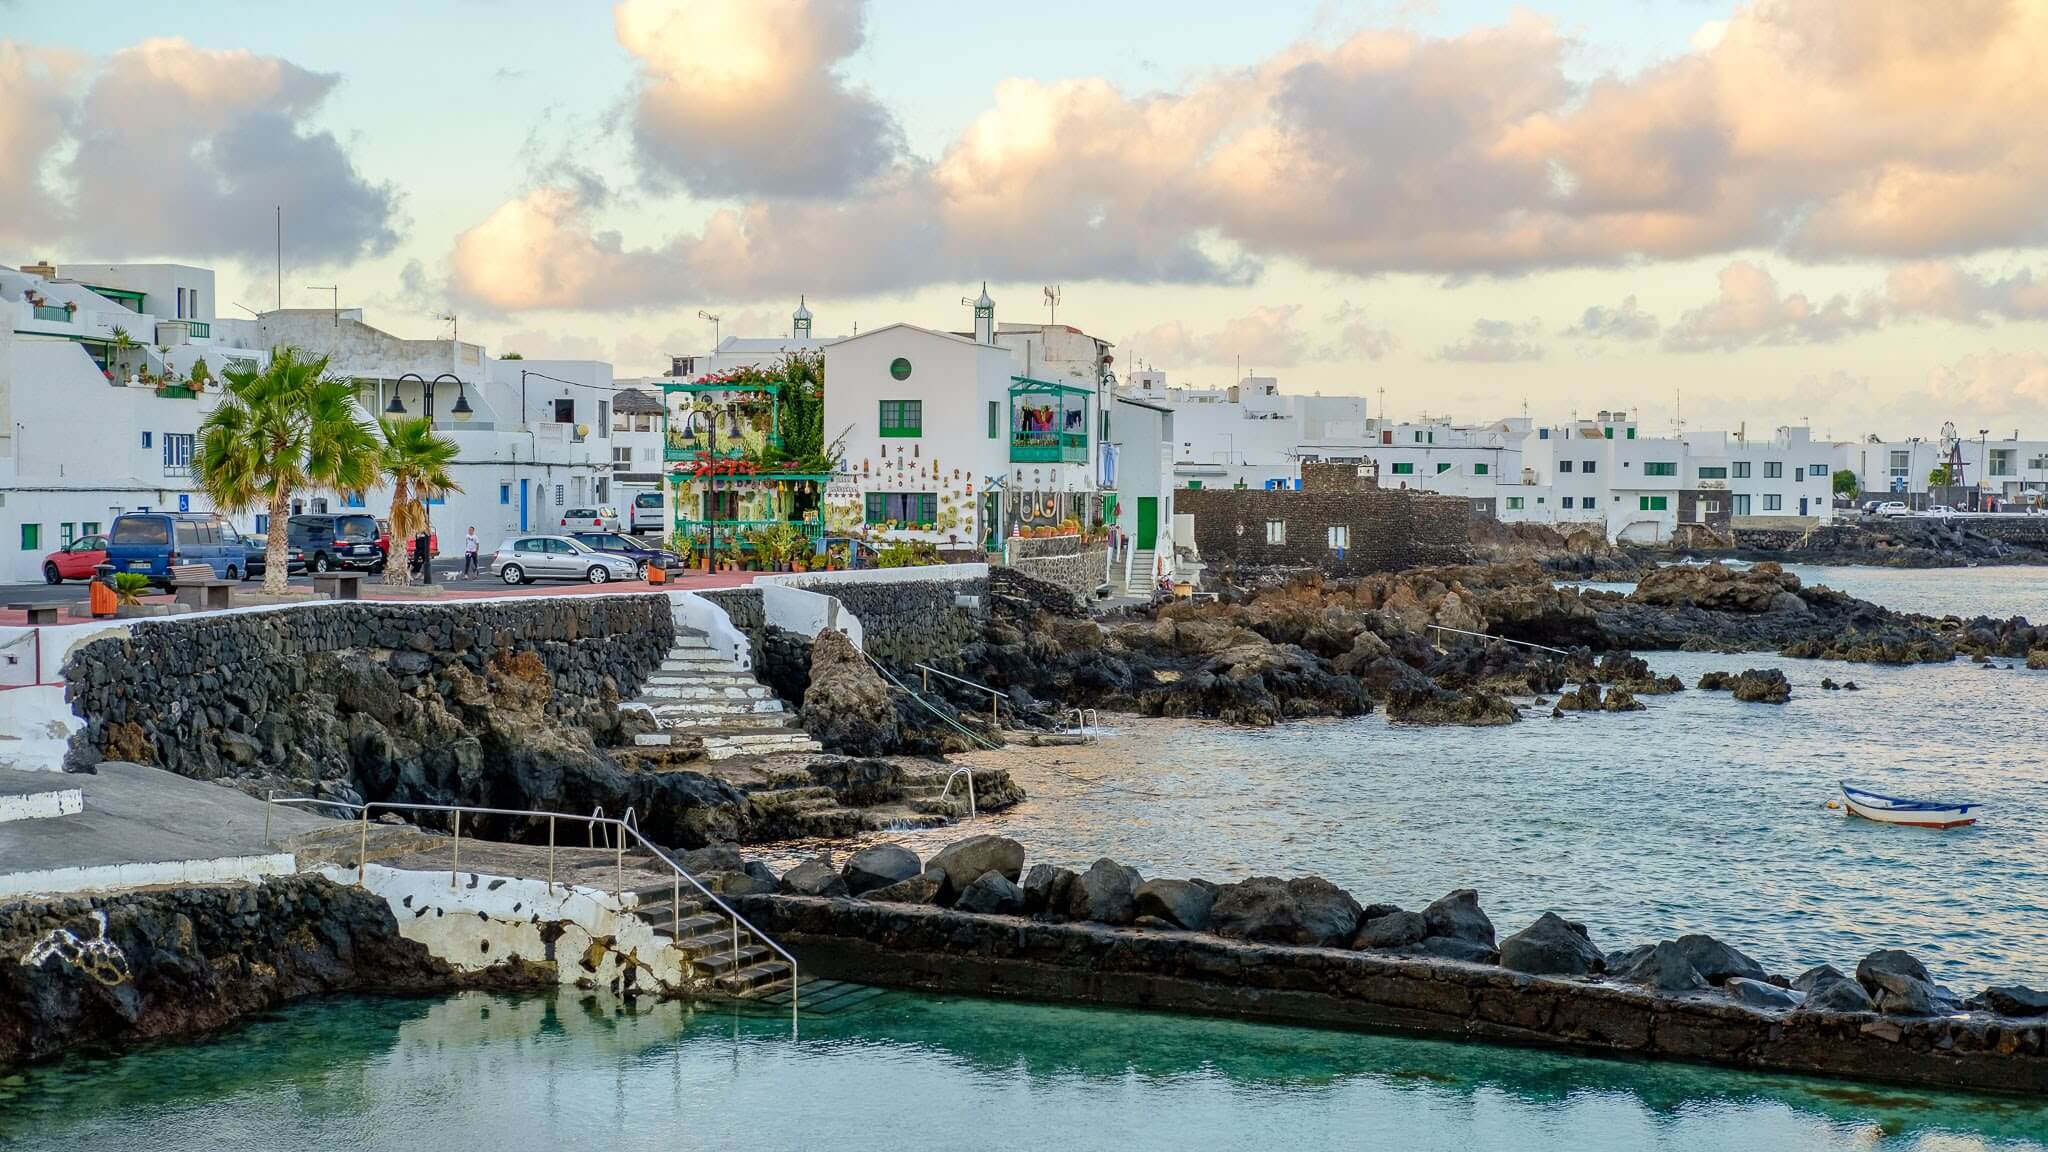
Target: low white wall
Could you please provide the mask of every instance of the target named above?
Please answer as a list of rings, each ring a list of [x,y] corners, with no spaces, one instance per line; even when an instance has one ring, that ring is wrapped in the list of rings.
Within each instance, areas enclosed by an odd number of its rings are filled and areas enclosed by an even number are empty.
[[[465,872],[417,871],[370,864],[363,872],[362,887],[387,901],[405,937],[422,943],[436,956],[463,970],[478,970],[516,958],[535,963],[547,963],[551,948],[544,935],[559,930],[552,944],[553,962],[561,984],[601,988],[617,983],[624,969],[635,969],[635,986],[651,990],[681,990],[688,978],[688,962],[654,935],[654,928],[631,913],[636,897],[538,880]],[[339,885],[356,886],[357,869],[323,864],[318,872]]]
[[[837,629],[845,633],[857,649],[864,647],[864,638],[861,621],[835,597],[810,590],[779,584],[757,584],[762,595],[765,622],[781,629],[813,638],[823,629]]]
[[[984,563],[969,563],[900,568],[873,568],[824,572],[762,574],[752,581],[757,586],[777,584],[809,587],[837,584],[864,584],[966,580],[988,578],[989,566]]]
[[[671,602],[674,622],[678,629],[691,628],[705,633],[712,647],[735,662],[740,668],[752,668],[751,644],[747,636],[736,629],[727,613],[716,604],[692,592],[674,591],[668,593]]]
[[[196,884],[250,881],[272,875],[289,875],[298,870],[291,852],[248,856],[70,868],[0,874],[0,897],[65,894],[74,892],[114,890],[161,885]]]
[[[47,772],[61,772],[69,738],[84,725],[72,712],[65,698],[63,685],[46,685],[0,690],[0,771],[8,769]]]
[[[83,812],[82,793],[77,787],[10,795],[0,795],[0,823],[12,821],[60,817]]]

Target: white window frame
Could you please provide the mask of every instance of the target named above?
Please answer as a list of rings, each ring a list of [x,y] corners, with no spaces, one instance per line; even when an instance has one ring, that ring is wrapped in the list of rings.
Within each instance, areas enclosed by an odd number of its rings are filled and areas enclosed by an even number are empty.
[[[1331,551],[1348,550],[1349,546],[1349,525],[1330,525],[1328,529],[1328,545]]]
[[[1286,542],[1286,521],[1282,519],[1269,519],[1265,522],[1266,528],[1266,543],[1270,546],[1284,546]]]

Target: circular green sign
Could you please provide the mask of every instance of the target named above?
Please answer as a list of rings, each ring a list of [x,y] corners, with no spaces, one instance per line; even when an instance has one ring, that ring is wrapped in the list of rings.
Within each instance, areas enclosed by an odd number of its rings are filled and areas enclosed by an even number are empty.
[[[898,357],[890,364],[890,372],[893,378],[900,381],[908,378],[912,371],[912,366],[908,358]]]

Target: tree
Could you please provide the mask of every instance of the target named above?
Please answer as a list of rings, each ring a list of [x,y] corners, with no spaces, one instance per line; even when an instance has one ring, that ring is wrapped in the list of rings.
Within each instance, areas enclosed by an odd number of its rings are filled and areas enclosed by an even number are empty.
[[[232,513],[263,507],[269,522],[264,585],[265,593],[283,594],[288,580],[288,525],[292,495],[303,488],[332,489],[346,496],[361,493],[377,477],[378,449],[372,429],[356,408],[352,384],[329,373],[326,357],[307,357],[293,346],[276,348],[267,366],[259,369],[243,361],[223,370],[224,396],[199,425],[197,451],[200,485],[217,508]]]
[[[449,473],[459,449],[451,439],[434,433],[427,417],[380,421],[384,443],[379,455],[379,468],[392,485],[390,551],[385,560],[384,583],[405,585],[411,581],[408,556],[413,538],[430,527],[424,503],[462,490]]]
[[[1954,484],[1950,464],[1945,463],[1936,466],[1929,471],[1928,482],[1930,487],[1945,487]]]
[[[1852,498],[1856,496],[1860,490],[1860,483],[1856,473],[1849,469],[1840,469],[1832,473],[1832,490],[1835,495]]]
[[[126,370],[131,353],[140,346],[123,327],[117,326],[112,329],[111,352],[111,368],[117,384],[125,384],[128,374]]]

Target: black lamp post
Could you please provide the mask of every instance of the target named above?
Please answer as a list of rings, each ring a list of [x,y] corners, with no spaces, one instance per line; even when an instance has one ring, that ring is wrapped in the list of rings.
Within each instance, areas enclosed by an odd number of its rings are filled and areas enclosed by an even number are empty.
[[[467,421],[475,411],[466,398],[466,386],[460,378],[451,373],[441,373],[430,382],[417,373],[405,373],[396,380],[389,402],[383,410],[386,415],[398,416],[406,413],[397,385],[408,379],[416,380],[422,385],[424,415],[431,429],[435,410],[433,406],[435,389],[444,381],[454,381],[458,387],[458,398],[451,411],[458,421]],[[429,554],[422,566],[422,581],[426,584],[433,584],[431,565],[433,557]],[[431,518],[429,514],[429,531],[431,534]]]

